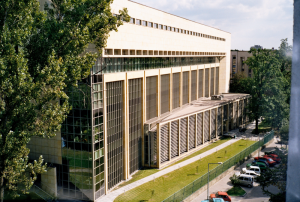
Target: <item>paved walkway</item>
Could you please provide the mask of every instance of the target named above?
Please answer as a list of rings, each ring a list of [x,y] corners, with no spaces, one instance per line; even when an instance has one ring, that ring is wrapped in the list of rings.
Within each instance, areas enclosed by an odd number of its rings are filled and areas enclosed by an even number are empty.
[[[235,132],[237,135],[237,139],[232,139],[214,148],[196,156],[187,160],[177,164],[169,167],[149,176],[144,178],[111,192],[97,200],[96,202],[113,202],[117,197],[125,192],[130,190],[143,184],[153,180],[154,179],[162,176],[167,174],[168,173],[178,169],[181,167],[185,166],[194,162],[213,153],[217,150],[223,149],[224,148],[232,144],[242,138],[246,138],[246,137],[250,136],[252,130],[255,126],[254,124],[250,124],[246,127],[251,130],[248,130],[244,133],[239,133],[237,129],[230,132]]]

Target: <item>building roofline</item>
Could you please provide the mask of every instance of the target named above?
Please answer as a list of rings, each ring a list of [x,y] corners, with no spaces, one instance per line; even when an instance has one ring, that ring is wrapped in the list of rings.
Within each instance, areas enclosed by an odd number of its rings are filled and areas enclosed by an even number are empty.
[[[172,15],[176,17],[178,17],[192,22],[202,25],[212,28],[217,29],[217,30],[231,34],[230,32],[225,31],[218,28],[217,28],[207,25],[191,20],[180,16],[178,16],[174,14],[169,13],[155,8],[142,4],[131,0],[128,0],[128,1],[144,6],[152,9],[157,10],[161,12],[163,12],[167,14]]]

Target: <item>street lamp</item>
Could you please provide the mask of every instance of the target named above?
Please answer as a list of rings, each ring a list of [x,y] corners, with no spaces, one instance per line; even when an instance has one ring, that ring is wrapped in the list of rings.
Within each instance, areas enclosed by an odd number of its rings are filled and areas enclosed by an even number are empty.
[[[208,177],[207,190],[207,198],[209,201],[209,165],[212,164],[222,164],[222,162],[217,162],[219,163],[208,163]]]

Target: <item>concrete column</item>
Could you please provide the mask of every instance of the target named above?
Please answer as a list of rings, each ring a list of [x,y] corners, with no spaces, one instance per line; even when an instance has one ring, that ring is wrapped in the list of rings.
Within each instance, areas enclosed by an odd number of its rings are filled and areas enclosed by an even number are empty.
[[[189,73],[188,82],[189,87],[188,90],[189,88],[188,98],[189,96],[188,103],[192,102],[191,101],[191,67]]]
[[[170,102],[168,103],[170,103],[169,110],[170,108],[170,113],[173,109],[173,98],[172,100],[173,94],[173,76],[172,69],[171,67],[170,80],[170,85],[169,83],[170,87],[170,93],[169,91],[170,95],[169,93]]]
[[[189,150],[189,115],[186,119],[187,121],[187,132],[186,136],[187,142],[186,146],[187,148],[187,153]]]
[[[195,148],[197,148],[197,114],[195,114]]]
[[[160,125],[161,124],[157,123],[157,141],[156,139],[157,143],[157,146],[156,150],[157,156],[157,168],[160,168],[160,161],[161,163],[160,156],[160,146],[161,142],[160,139],[161,141],[160,129]]]
[[[160,99],[161,101],[161,88],[160,83],[161,85],[161,80],[160,69],[159,71],[159,75],[157,77],[157,90],[156,88],[157,92],[157,117],[159,117],[161,113],[161,104]]]
[[[180,131],[180,120],[182,119],[178,119],[178,156],[180,156],[180,134],[181,136]]]
[[[171,159],[171,139],[172,141],[171,132],[171,122],[168,123],[169,131],[169,162]]]

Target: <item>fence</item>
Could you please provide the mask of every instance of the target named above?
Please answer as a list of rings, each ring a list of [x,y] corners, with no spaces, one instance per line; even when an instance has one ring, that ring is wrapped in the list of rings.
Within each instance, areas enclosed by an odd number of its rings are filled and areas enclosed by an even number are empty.
[[[222,164],[216,167],[209,172],[209,177],[210,181],[214,179],[222,173],[231,167],[235,165],[256,150],[274,138],[274,131],[268,132],[270,133],[265,134],[263,138],[249,147],[245,149],[239,153],[229,159]],[[202,187],[207,184],[207,173],[205,174],[175,193],[163,201],[164,202],[177,202],[182,201],[191,195],[196,191]]]

